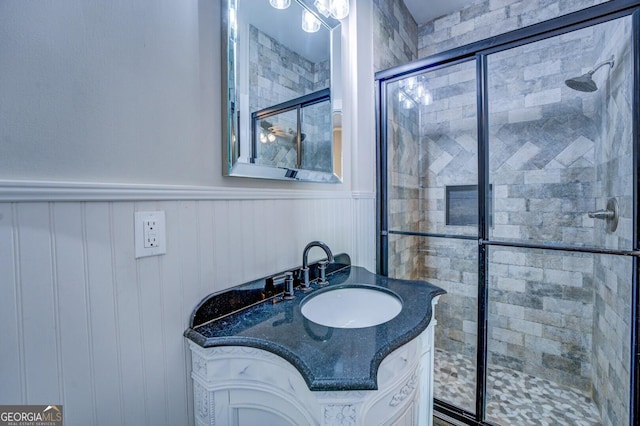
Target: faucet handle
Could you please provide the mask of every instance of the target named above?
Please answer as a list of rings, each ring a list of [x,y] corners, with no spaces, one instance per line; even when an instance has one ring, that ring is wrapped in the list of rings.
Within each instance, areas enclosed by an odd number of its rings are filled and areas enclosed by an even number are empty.
[[[301,280],[299,289],[304,292],[307,292],[311,290],[309,274],[309,267],[305,267],[303,266],[300,270],[301,276]]]
[[[284,281],[285,287],[283,295],[283,299],[286,300],[291,300],[295,298],[294,291],[294,284],[293,273],[291,272],[285,272],[285,277]]]
[[[328,284],[328,282],[326,278],[326,272],[327,266],[329,262],[328,260],[324,260],[319,262],[318,263],[319,276],[318,283],[319,286],[323,286]]]

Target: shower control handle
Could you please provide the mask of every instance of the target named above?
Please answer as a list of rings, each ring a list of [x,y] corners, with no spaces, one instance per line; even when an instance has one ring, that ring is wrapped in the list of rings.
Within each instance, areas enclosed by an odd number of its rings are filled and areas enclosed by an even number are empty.
[[[602,219],[610,219],[614,217],[615,216],[615,212],[611,210],[597,210],[599,211],[589,212],[587,213],[589,218]]]
[[[589,218],[600,219],[605,221],[605,228],[607,232],[614,232],[617,228],[619,216],[619,211],[618,204],[616,198],[609,198],[606,205],[605,209],[603,209],[587,213]]]

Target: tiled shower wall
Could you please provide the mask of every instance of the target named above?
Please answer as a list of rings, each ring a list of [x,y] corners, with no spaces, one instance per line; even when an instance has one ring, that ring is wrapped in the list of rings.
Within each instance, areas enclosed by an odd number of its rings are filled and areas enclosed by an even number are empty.
[[[631,23],[629,18],[625,18],[614,27],[607,36],[596,40],[597,63],[607,60],[613,54],[616,60],[614,67],[609,71],[600,70],[598,97],[595,110],[596,122],[600,142],[596,149],[596,155],[600,160],[597,167],[598,192],[595,205],[599,209],[604,209],[608,198],[615,197],[619,203],[620,215],[618,226],[615,232],[597,234],[597,244],[616,249],[631,249],[633,203],[632,188],[632,139],[631,105],[633,67],[631,49]],[[631,260],[610,256],[598,256],[595,260],[594,270],[595,276],[593,348],[593,395],[608,424],[626,424],[628,413],[630,350],[630,340]]]
[[[389,116],[394,118],[387,122],[388,144],[388,183],[389,189],[388,208],[389,212],[388,217],[390,227],[394,229],[418,233],[422,216],[419,206],[419,171],[418,112],[414,110],[403,109],[397,105],[390,106],[391,110]],[[389,275],[393,277],[400,277],[408,279],[420,279],[419,257],[415,254],[419,252],[420,237],[389,235]]]
[[[494,36],[570,13],[598,4],[606,2],[608,0],[482,0],[473,3],[461,10],[420,25],[418,39],[418,56],[422,58],[457,47]]]
[[[403,1],[391,0],[373,0],[373,21],[374,71],[379,71],[410,62],[417,59],[418,26]]]
[[[421,107],[420,120],[420,208],[423,213],[420,225],[421,232],[461,235],[477,235],[477,226],[456,226],[446,225],[445,210],[445,189],[447,185],[475,185],[477,181],[477,132],[475,62],[467,62],[429,73],[427,84],[433,98],[432,104]],[[436,330],[436,341],[439,348],[474,359],[476,354],[478,262],[476,242],[432,238],[421,241],[419,260],[420,275],[445,289],[449,293],[442,297],[436,307],[436,316],[438,323]]]
[[[407,231],[418,231],[421,218],[419,212],[419,147],[418,143],[419,127],[418,113],[414,110],[401,108],[389,102],[391,120],[388,126],[389,147],[388,151],[389,177],[389,220],[393,227]],[[417,25],[403,2],[388,0],[374,0],[373,5],[374,70],[378,71],[409,62],[417,59]],[[389,275],[417,279],[419,278],[418,255],[419,237],[399,237],[392,234],[389,239]]]

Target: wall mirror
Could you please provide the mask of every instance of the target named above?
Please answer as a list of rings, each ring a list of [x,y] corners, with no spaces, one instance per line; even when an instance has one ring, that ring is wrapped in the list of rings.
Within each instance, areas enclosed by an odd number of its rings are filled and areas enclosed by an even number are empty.
[[[285,9],[276,9],[269,0],[223,0],[222,4],[223,60],[227,70],[223,74],[223,170],[225,175],[259,178],[338,183],[342,178],[342,125],[340,21],[330,18],[326,18],[316,10],[313,0],[276,1],[272,3],[290,3]]]

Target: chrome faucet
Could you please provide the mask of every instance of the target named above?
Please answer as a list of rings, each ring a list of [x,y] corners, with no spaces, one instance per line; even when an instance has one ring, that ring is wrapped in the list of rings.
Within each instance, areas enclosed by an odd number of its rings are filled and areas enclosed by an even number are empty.
[[[332,252],[326,244],[320,241],[315,241],[308,243],[303,252],[303,258],[301,271],[302,275],[302,281],[300,289],[303,291],[309,291],[311,288],[309,282],[308,253],[312,247],[319,247],[325,251],[327,258],[328,263],[334,263],[334,258]],[[322,281],[326,282],[324,279]],[[326,265],[322,265],[326,267]]]

